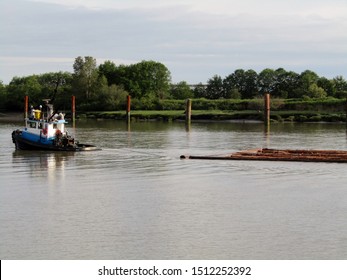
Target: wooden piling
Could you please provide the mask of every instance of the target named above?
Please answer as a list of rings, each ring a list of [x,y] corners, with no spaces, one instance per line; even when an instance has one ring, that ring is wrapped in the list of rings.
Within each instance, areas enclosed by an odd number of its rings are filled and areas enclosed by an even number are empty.
[[[268,93],[267,92],[264,96],[264,124],[267,126],[271,125],[270,124],[270,94]]]
[[[24,118],[28,118],[28,111],[29,105],[28,107],[29,103],[29,98],[27,94],[24,98]]]
[[[75,96],[72,96],[71,99],[71,109],[72,119],[72,123],[75,124],[76,113],[75,106]]]
[[[126,118],[127,122],[130,122],[131,118],[131,97],[129,94],[127,97],[126,115]]]
[[[186,118],[186,124],[190,124],[191,120],[192,106],[192,101],[191,99],[187,99],[186,102],[186,108],[185,112]]]

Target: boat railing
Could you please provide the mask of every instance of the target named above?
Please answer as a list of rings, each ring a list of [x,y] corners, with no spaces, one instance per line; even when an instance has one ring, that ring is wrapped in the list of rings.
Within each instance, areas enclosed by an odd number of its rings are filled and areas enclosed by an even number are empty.
[[[26,118],[25,121],[26,127],[41,129],[44,127],[44,123],[46,123],[45,120],[40,120],[36,119]]]

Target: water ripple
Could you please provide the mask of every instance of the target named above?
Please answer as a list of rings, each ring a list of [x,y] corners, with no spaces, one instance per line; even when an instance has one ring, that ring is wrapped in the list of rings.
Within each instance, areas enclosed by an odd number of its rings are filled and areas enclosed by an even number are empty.
[[[189,132],[182,123],[132,123],[130,131],[123,122],[92,122],[80,123],[73,132],[81,142],[96,144],[101,147],[101,151],[78,153],[16,152],[10,137],[13,126],[0,124],[0,219],[2,223],[1,230],[0,257],[6,259],[72,259],[76,258],[95,259],[175,258],[212,259],[345,259],[347,250],[344,238],[347,232],[345,214],[347,210],[346,164],[283,162],[190,160],[179,160],[182,154],[200,155],[225,154],[245,149],[261,147],[288,148],[319,148],[346,149],[345,125],[306,125],[280,124],[272,126],[270,135],[264,133],[261,124],[202,123],[194,124]]]

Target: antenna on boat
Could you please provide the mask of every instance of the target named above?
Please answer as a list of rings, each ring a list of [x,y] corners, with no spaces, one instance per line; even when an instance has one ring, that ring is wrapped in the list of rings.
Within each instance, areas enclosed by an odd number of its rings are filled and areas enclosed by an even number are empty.
[[[61,74],[59,74],[55,77],[57,78],[53,80],[52,83],[54,85],[54,89],[53,93],[49,99],[43,99],[47,108],[47,121],[51,120],[55,114],[56,112],[53,107],[54,101],[58,92],[58,87],[64,84],[65,84],[65,80]]]
[[[51,103],[51,99],[43,99],[43,101],[47,109],[47,121],[51,120],[50,119],[54,114],[53,104]]]

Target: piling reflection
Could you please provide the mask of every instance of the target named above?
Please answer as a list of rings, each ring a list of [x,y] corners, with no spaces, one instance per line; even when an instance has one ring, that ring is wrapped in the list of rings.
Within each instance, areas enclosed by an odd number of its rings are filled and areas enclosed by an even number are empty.
[[[185,124],[185,128],[186,132],[190,132],[191,130],[191,122],[186,122]]]
[[[270,139],[271,141],[270,124],[264,124],[264,148],[268,148],[271,146]]]
[[[191,131],[186,133],[184,122],[132,122],[130,132],[122,121],[77,120],[76,138],[101,146],[102,151],[83,153],[67,153],[31,151],[15,151],[9,135],[14,127],[0,124],[0,168],[1,186],[0,191],[1,219],[0,235],[2,239],[1,257],[9,259],[71,259],[78,258],[93,259],[157,259],[196,258],[219,259],[292,259],[297,258],[320,259],[346,259],[346,243],[342,233],[347,232],[346,214],[347,197],[345,164],[309,163],[258,161],[180,161],[179,154],[198,155],[221,154],[260,147],[264,142],[271,140],[271,147],[281,149],[343,149],[346,145],[346,124],[322,124],[271,123],[271,135],[261,122],[193,122]]]

